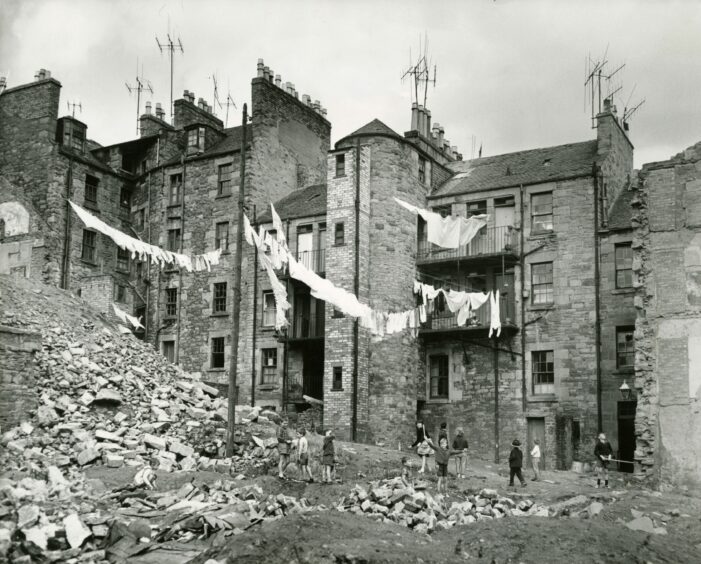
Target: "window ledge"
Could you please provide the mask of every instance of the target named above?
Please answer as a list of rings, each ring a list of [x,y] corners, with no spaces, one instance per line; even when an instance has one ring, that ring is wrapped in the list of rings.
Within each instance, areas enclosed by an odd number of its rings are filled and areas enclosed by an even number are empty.
[[[100,213],[100,211],[97,203],[85,202],[84,200],[83,205],[85,208],[95,212]]]
[[[552,303],[543,304],[531,305],[527,307],[527,311],[539,311],[550,310],[555,308],[555,306],[554,302],[550,302]]]
[[[81,258],[80,261],[84,264],[86,264],[90,266],[97,267],[98,265],[97,263],[90,260],[85,259]]]
[[[427,405],[428,404],[445,404],[450,403],[450,399],[448,398],[430,398],[426,400]]]
[[[261,384],[256,387],[260,391],[273,391],[279,388],[276,384]]]
[[[538,395],[533,395],[528,398],[528,403],[558,402],[558,397],[554,394],[536,394]]]
[[[273,326],[261,326],[261,330],[265,332],[273,332],[275,331],[275,327]]]
[[[345,243],[339,244],[335,244],[335,243],[331,246],[336,247],[342,247],[347,245]]]
[[[222,194],[215,196],[215,199],[224,199],[232,197],[232,194],[230,193],[228,194]]]
[[[636,288],[632,287],[628,287],[624,288],[618,288],[611,290],[611,293],[615,295],[620,294],[632,294],[636,292]]]
[[[329,391],[334,392],[342,392],[345,390],[342,388],[333,388]]]
[[[221,368],[211,368],[207,369],[207,372],[214,373],[221,373],[226,371],[227,370],[223,367]]]
[[[223,311],[225,312],[218,312],[212,313],[211,312],[210,317],[227,317],[229,316],[229,312],[227,311]]]
[[[348,175],[344,174],[338,174],[333,177],[335,178],[344,178]]]
[[[634,366],[629,368],[620,368],[613,371],[612,372],[613,375],[624,375],[631,376],[635,374],[635,370]]]
[[[534,232],[532,230],[527,240],[541,239],[549,237],[556,237],[556,235],[554,231],[540,231]]]
[[[164,321],[172,321],[177,319],[177,316],[165,316],[163,317]]]

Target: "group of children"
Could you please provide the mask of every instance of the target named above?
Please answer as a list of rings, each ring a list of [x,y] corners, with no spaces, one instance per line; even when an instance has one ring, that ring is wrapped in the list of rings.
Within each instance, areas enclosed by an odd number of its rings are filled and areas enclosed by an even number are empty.
[[[278,478],[286,479],[284,472],[291,462],[290,458],[291,452],[294,448],[294,442],[289,432],[287,422],[283,420],[278,428],[277,435],[279,459],[278,468]],[[335,475],[335,450],[333,430],[329,429],[325,433],[322,450],[322,483],[332,483]],[[305,428],[301,427],[297,430],[296,453],[296,463],[300,470],[303,481],[308,476],[308,482],[313,483],[314,481],[309,462],[309,446]]]
[[[411,448],[417,447],[417,452],[421,458],[422,462],[419,473],[425,473],[428,459],[432,450],[435,451],[438,480],[437,490],[447,492],[448,461],[453,456],[456,462],[456,478],[466,478],[465,472],[469,445],[462,428],[458,428],[452,444],[452,449],[449,448],[449,441],[447,433],[447,423],[441,423],[437,446],[432,440],[422,421],[418,421],[416,427],[416,441],[412,444]],[[527,485],[522,473],[523,459],[520,440],[516,439],[512,443],[512,450],[509,457],[510,477],[509,486],[514,486],[514,477],[518,477],[523,488]],[[530,453],[534,475],[533,481],[540,481],[540,460],[541,456],[539,439],[534,439],[532,449]]]

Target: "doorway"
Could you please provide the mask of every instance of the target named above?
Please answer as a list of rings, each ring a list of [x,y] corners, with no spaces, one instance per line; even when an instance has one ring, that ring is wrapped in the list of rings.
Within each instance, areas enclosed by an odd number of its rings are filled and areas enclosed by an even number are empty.
[[[619,471],[631,473],[635,471],[633,462],[636,445],[635,436],[635,416],[637,405],[637,401],[618,401],[618,452],[617,457],[619,460],[632,461],[629,463],[618,462],[618,467]]]
[[[546,465],[545,461],[547,453],[545,438],[545,418],[539,417],[541,418],[527,418],[527,445],[525,445],[525,451],[527,455],[528,466],[532,465],[530,453],[533,447],[533,443],[534,439],[538,439],[540,444],[541,458],[539,468],[541,470],[545,469]]]

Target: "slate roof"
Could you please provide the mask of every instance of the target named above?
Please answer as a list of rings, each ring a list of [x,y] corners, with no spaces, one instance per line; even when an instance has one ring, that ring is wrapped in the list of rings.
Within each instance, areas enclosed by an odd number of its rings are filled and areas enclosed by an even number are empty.
[[[276,210],[282,220],[313,216],[326,214],[327,190],[326,184],[319,184],[296,190],[287,196],[273,203]],[[270,208],[266,206],[265,211],[258,216],[256,220],[257,223],[264,223],[271,222],[272,218]]]
[[[382,135],[396,138],[404,141],[404,138],[380,120],[376,118],[370,122],[336,142],[334,147],[338,147],[341,142],[349,138],[357,136],[363,136]]]
[[[631,228],[632,209],[631,202],[634,196],[634,191],[625,187],[618,196],[610,210],[608,218],[608,225],[609,229],[622,229]]]
[[[430,194],[429,198],[473,192],[488,189],[509,187],[547,182],[591,174],[597,150],[597,140],[517,152],[464,161],[451,162],[445,166],[454,173],[452,177]]]
[[[224,137],[218,142],[201,153],[190,155],[185,160],[196,160],[208,158],[240,150],[242,137],[243,126],[237,126],[223,129]],[[180,163],[181,159],[181,155],[177,155],[162,164],[165,166],[169,166]],[[252,133],[252,125],[247,125],[247,143],[251,143]]]

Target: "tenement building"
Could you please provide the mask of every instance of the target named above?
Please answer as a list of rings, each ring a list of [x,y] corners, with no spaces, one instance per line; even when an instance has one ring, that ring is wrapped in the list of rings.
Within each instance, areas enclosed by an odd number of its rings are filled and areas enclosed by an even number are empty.
[[[596,119],[596,139],[464,161],[426,108],[413,106],[410,130],[401,135],[377,119],[330,145],[330,126],[320,105],[282,81],[260,62],[251,86],[251,120],[243,126],[225,127],[204,101],[188,91],[174,103],[171,121],[159,106],[140,117],[140,137],[108,147],[87,138],[87,125],[72,116],[58,117],[60,84],[43,70],[33,82],[0,92],[1,273],[37,277],[75,292],[108,314],[113,303],[144,320],[140,334],[172,361],[226,391],[231,349],[232,291],[238,188],[243,178],[246,212],[255,226],[272,231],[271,201],[281,216],[290,250],[299,262],[379,311],[402,311],[416,306],[422,298],[414,293],[414,280],[447,290],[499,291],[500,335],[489,338],[490,306],[485,304],[462,326],[440,296],[420,327],[385,336],[375,335],[328,303],[315,299],[304,284],[278,270],[291,304],[285,329],[275,330],[275,299],[255,249],[244,245],[238,375],[239,401],[286,411],[291,417],[308,408],[310,398],[323,401],[323,426],[335,428],[340,437],[407,447],[418,417],[432,429],[447,420],[450,432],[463,426],[473,450],[504,460],[512,440],[540,438],[546,467],[568,467],[573,460],[591,461],[594,435],[602,429],[609,435],[620,460],[647,459],[660,452],[657,403],[643,411],[643,383],[658,377],[652,368],[643,374],[640,367],[643,327],[637,318],[649,281],[639,282],[640,221],[631,212],[642,198],[632,173],[633,149],[626,126],[608,101]],[[120,251],[112,241],[88,228],[68,210],[69,199],[132,237],[188,255],[223,249],[222,261],[209,272],[160,269]],[[489,215],[488,223],[469,244],[450,250],[428,243],[426,224],[394,201],[395,197],[415,206],[454,216]],[[682,157],[660,172],[644,171],[642,183],[677,173]],[[653,339],[655,315],[648,313],[645,336]],[[674,305],[688,326],[695,304],[686,309]],[[679,259],[691,261],[686,282],[694,280],[693,252]]]

